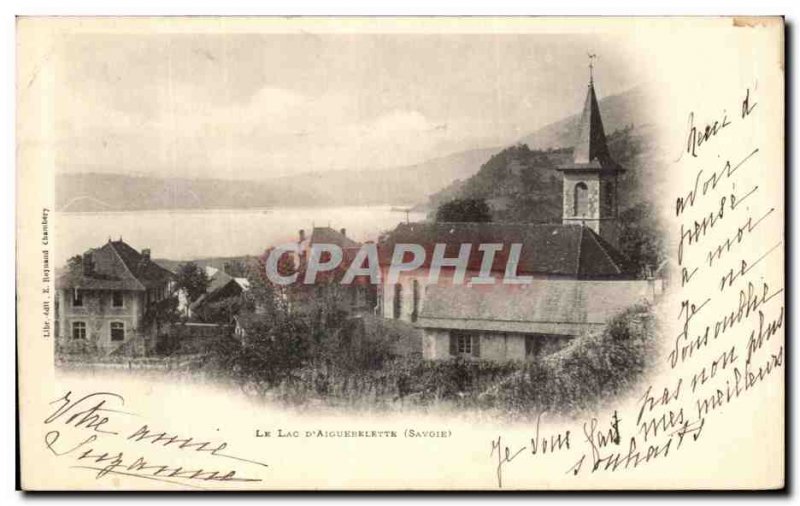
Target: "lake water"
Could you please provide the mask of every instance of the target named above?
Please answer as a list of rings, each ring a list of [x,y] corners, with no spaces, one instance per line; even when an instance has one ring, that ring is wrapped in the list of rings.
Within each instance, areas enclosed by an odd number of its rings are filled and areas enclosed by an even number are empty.
[[[381,232],[391,230],[406,219],[406,214],[386,206],[227,210],[182,210],[80,213],[56,213],[52,232],[56,242],[52,254],[57,266],[64,266],[68,258],[92,248],[101,246],[111,238],[115,240],[120,238],[138,250],[150,247],[153,258],[180,260],[209,257],[252,255],[261,254],[267,247],[297,240],[299,229],[305,229],[308,234],[313,226],[330,226],[335,229],[346,228],[348,236],[358,241],[376,240]],[[425,213],[411,212],[408,217],[412,222],[425,219]]]

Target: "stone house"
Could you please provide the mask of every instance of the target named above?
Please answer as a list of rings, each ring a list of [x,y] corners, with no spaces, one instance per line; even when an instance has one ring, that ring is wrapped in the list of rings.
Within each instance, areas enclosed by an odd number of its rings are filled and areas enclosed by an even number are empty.
[[[158,331],[158,320],[148,318],[149,313],[171,296],[174,287],[173,274],[152,261],[149,248],[139,252],[120,239],[87,251],[56,280],[56,321],[58,349],[63,352],[86,352],[104,355],[125,350],[141,354],[153,349]]]

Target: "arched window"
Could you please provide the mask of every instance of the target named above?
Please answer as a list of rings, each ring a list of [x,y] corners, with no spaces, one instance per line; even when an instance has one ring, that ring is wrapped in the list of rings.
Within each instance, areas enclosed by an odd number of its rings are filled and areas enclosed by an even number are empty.
[[[394,285],[393,315],[393,319],[398,319],[401,317],[402,303],[402,286],[399,282]]]
[[[588,188],[586,184],[581,181],[574,186],[574,196],[573,216],[584,216],[588,210]]]

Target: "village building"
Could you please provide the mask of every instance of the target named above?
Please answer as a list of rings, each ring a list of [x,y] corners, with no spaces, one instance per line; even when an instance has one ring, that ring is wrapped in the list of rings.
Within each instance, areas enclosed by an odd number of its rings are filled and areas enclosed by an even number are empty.
[[[186,314],[191,319],[199,318],[205,321],[213,320],[217,323],[232,323],[242,304],[249,289],[249,282],[247,278],[241,277],[235,277],[229,274],[229,264],[225,264],[221,270],[211,266],[206,266],[205,271],[210,282],[205,293],[186,306]]]
[[[563,176],[563,218],[561,224],[448,223],[408,223],[399,225],[382,245],[382,251],[392,251],[394,244],[420,244],[426,251],[426,261],[416,270],[401,273],[396,283],[386,283],[391,257],[381,254],[382,283],[379,298],[379,310],[384,317],[404,321],[423,329],[423,356],[428,359],[460,357],[501,361],[535,359],[560,348],[576,336],[602,328],[609,319],[629,306],[654,299],[657,288],[653,280],[639,279],[627,258],[618,249],[618,223],[617,177],[625,170],[610,157],[592,78],[590,80],[571,163],[559,168]],[[438,282],[429,285],[432,254],[436,244],[445,244],[445,258],[456,259],[463,244],[471,245],[464,282],[453,280],[454,268],[443,268]],[[501,246],[490,267],[493,284],[469,283],[481,274],[483,255],[477,250],[483,243]],[[512,244],[522,245],[515,275],[528,277],[525,283],[505,284],[507,259]]]
[[[283,288],[280,297],[292,313],[300,317],[318,317],[325,311],[337,311],[349,318],[357,318],[367,315],[374,315],[377,307],[377,287],[363,277],[357,277],[351,284],[340,284],[341,277],[356,256],[362,245],[348,236],[345,228],[337,230],[331,227],[314,227],[308,235],[302,228],[298,233],[295,253],[281,255],[298,275],[296,281]],[[342,252],[342,261],[334,270],[318,273],[313,283],[304,283],[305,271],[315,245],[337,246]],[[261,322],[266,311],[256,300],[253,311],[240,313],[234,316],[234,335],[241,340],[246,339],[249,329]],[[325,263],[329,260],[327,251],[321,251],[321,262]]]
[[[57,347],[64,352],[88,352],[103,355],[125,351],[141,354],[155,347],[158,330],[158,318],[149,318],[161,302],[171,296],[174,288],[174,275],[151,260],[151,253],[149,249],[137,251],[121,239],[117,241],[109,241],[101,247],[88,250],[56,280],[57,296],[56,324],[57,330]]]
[[[342,249],[342,263],[333,273],[319,273],[314,284],[304,284],[302,275],[292,287],[292,302],[294,307],[301,312],[310,310],[323,301],[334,305],[351,316],[374,314],[377,303],[377,287],[369,283],[367,279],[358,278],[348,285],[340,284],[338,279],[350,265],[363,244],[347,236],[346,229],[342,228],[338,231],[330,227],[313,227],[311,233],[307,235],[304,230],[300,230],[298,238],[299,254],[295,261],[302,271],[310,256],[314,245],[335,245]],[[323,263],[328,260],[322,258]]]

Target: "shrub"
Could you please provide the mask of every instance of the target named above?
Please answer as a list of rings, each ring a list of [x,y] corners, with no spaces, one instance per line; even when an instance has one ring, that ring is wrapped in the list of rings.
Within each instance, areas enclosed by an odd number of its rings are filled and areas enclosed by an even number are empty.
[[[563,349],[545,358],[540,362],[525,365],[519,373],[512,376],[498,388],[497,395],[498,402],[508,405],[512,411],[544,411],[566,413],[590,409],[600,402],[621,394],[633,387],[641,378],[647,367],[652,364],[656,355],[654,320],[650,306],[638,305],[630,308],[610,320],[601,332],[579,336]]]
[[[511,362],[472,361],[460,358],[438,361],[427,361],[418,356],[393,356],[391,338],[382,339],[359,327],[359,320],[348,320],[318,340],[311,326],[298,319],[266,319],[249,330],[244,344],[232,339],[220,341],[209,363],[216,369],[234,377],[241,385],[256,385],[256,391],[296,405],[313,399],[332,404],[397,407],[409,404],[426,406],[438,403],[457,407],[486,410],[512,417],[529,417],[545,411],[567,415],[594,408],[599,403],[629,391],[641,378],[656,356],[654,320],[650,306],[635,306],[614,317],[601,331],[577,337],[562,349],[537,361]]]

